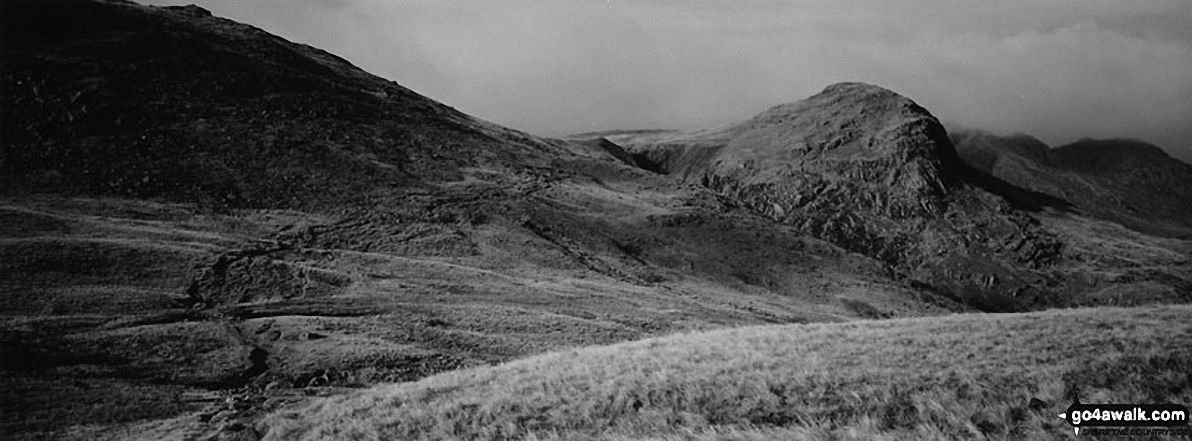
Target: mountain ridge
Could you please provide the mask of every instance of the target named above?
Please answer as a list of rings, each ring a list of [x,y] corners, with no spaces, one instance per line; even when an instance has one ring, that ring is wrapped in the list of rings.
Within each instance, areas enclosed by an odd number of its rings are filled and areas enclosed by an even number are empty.
[[[1021,187],[1068,201],[1091,215],[1119,223],[1140,231],[1174,237],[1192,238],[1192,187],[1188,183],[1192,178],[1192,166],[1169,155],[1158,146],[1131,139],[1081,140],[1054,148],[1028,135],[998,136],[986,131],[962,129],[951,132],[960,153],[970,165]]]
[[[503,168],[549,161],[546,156],[565,154],[564,150],[531,136],[480,121],[419,95],[391,81],[367,73],[338,57],[305,45],[294,44],[253,27],[184,8],[151,8],[124,2],[96,3],[53,0],[27,5],[17,0],[9,9],[25,15],[7,22],[6,67],[13,79],[9,92],[14,105],[4,108],[4,129],[13,144],[42,145],[37,156],[14,150],[1,165],[7,187],[32,182],[31,188],[145,197],[163,196],[177,200],[203,199],[215,207],[281,207],[326,204],[343,193],[364,194],[376,188],[342,178],[356,173],[409,186],[462,179],[458,168],[484,163]],[[67,25],[49,31],[25,28],[50,17]],[[297,175],[286,163],[322,165]]]

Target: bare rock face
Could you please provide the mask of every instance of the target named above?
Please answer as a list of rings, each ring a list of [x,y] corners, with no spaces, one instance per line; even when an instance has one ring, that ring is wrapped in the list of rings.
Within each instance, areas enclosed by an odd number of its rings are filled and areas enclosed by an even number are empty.
[[[717,131],[615,136],[609,138],[667,170],[732,197],[756,211],[849,250],[882,260],[893,274],[913,280],[986,310],[1017,310],[1044,300],[1036,270],[1052,263],[1061,245],[1015,206],[1029,195],[962,163],[943,126],[928,111],[907,98],[880,87],[857,83],[841,83],[803,101],[776,106],[741,124]]]
[[[958,183],[958,161],[942,126],[925,110],[906,98],[879,87],[856,83],[843,83],[830,86],[821,93],[803,101],[774,107],[733,129],[736,133],[713,160],[703,178],[710,186],[741,194],[750,202],[771,205],[774,217],[795,220],[818,217],[827,211],[860,212],[891,219],[921,218],[941,213],[946,204],[944,198]]]

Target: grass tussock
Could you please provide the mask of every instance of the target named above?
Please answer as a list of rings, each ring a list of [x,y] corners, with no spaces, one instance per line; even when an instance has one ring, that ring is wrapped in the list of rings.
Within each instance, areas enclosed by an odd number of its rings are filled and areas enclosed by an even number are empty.
[[[1006,315],[958,315],[936,318],[805,325],[763,326],[676,335],[602,347],[554,353],[492,367],[451,372],[415,382],[379,387],[350,396],[321,401],[305,409],[281,412],[267,419],[268,439],[466,439],[583,440],[942,439],[1051,439],[1072,431],[1056,415],[1077,398],[1085,402],[1147,403],[1182,402],[1192,396],[1192,346],[1192,307],[1172,306],[1131,309],[1105,308]]]

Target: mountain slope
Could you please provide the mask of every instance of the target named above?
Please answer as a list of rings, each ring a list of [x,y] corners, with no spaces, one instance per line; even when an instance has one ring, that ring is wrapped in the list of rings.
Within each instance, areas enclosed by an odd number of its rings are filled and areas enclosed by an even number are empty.
[[[961,301],[988,310],[1015,310],[1050,303],[1041,282],[1041,270],[1054,265],[1062,245],[1022,210],[1064,206],[1062,201],[1019,189],[971,169],[960,161],[942,125],[927,111],[908,99],[879,87],[856,83],[840,83],[800,102],[775,107],[746,122],[720,130],[685,133],[633,133],[608,137],[633,153],[647,158],[669,172],[740,200],[758,212],[810,234],[881,261],[895,273],[953,295]]]
[[[201,201],[216,208],[267,207],[316,207],[341,204],[343,198],[360,201],[380,186],[416,186],[425,181],[462,181],[461,168],[544,165],[546,158],[562,152],[528,136],[473,119],[389,81],[368,74],[337,57],[311,47],[294,44],[251,27],[213,16],[198,8],[147,8],[127,2],[11,1],[5,19],[5,94],[13,104],[4,108],[3,131],[11,148],[0,166],[0,185],[16,189]]]
[[[1192,166],[1171,157],[1155,146],[1132,140],[1084,140],[1053,149],[1035,138],[1024,135],[1002,137],[978,130],[960,129],[950,133],[960,155],[970,165],[1015,185],[1066,200],[1088,213],[1147,233],[1178,237],[1192,238]]]
[[[1169,156],[1156,146],[1133,140],[1082,140],[1077,142],[1061,146],[1049,151],[1049,159],[1059,167],[1071,171],[1103,188],[1109,199],[1114,200],[1114,211],[1124,212],[1124,217],[1147,218],[1160,225],[1172,223],[1185,229],[1185,237],[1192,237],[1192,204],[1192,166]],[[1105,196],[1082,204],[1091,208],[1105,207]]]

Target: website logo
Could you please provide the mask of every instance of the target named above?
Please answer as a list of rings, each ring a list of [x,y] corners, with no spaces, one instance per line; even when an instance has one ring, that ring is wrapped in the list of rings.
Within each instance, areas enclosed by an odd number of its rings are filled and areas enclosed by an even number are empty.
[[[1171,404],[1089,404],[1075,403],[1068,407],[1067,411],[1058,415],[1074,427],[1074,431],[1078,436],[1083,428],[1104,427],[1129,428],[1150,427],[1183,428],[1188,430],[1189,412],[1186,406]],[[1120,430],[1112,432],[1127,432],[1121,434],[1134,434],[1133,430]]]

